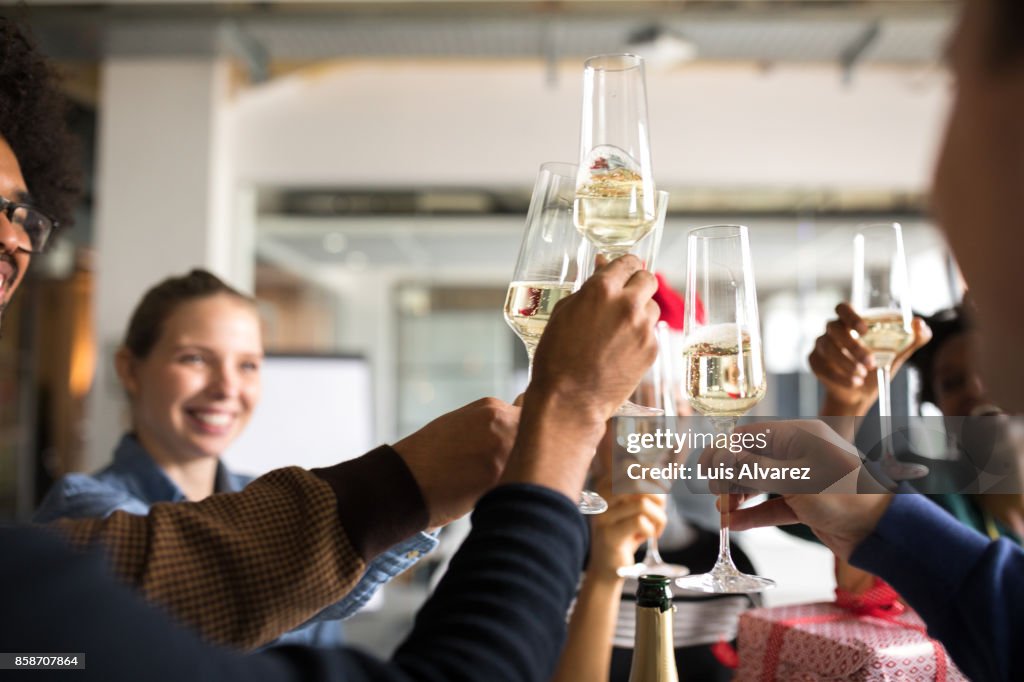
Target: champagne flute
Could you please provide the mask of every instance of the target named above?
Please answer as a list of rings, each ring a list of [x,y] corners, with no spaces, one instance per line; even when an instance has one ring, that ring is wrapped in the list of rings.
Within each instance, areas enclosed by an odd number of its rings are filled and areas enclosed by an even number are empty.
[[[613,259],[624,254],[653,228],[657,218],[657,198],[651,164],[646,105],[644,62],[639,56],[628,54],[609,54],[592,57],[585,62],[580,152],[574,211],[577,229],[606,257]]]
[[[633,395],[634,402],[660,408],[666,416],[677,416],[676,407],[672,389],[673,385],[671,347],[668,327],[665,322],[659,322],[656,332],[658,347],[658,357]],[[639,561],[631,566],[619,568],[617,572],[620,577],[637,579],[646,574],[658,575],[673,578],[685,576],[690,572],[687,567],[666,562],[660,555],[657,534],[648,538],[645,554]],[[662,467],[673,452],[671,448],[658,450],[645,448],[637,455],[643,465],[650,467]],[[647,427],[664,427],[662,420],[624,418],[615,420],[618,425],[626,429],[619,433],[635,433]]]
[[[687,397],[695,410],[710,418],[716,432],[716,441],[723,434],[730,437],[739,418],[758,403],[766,393],[766,379],[761,342],[755,285],[746,226],[716,225],[693,229],[688,236],[688,248],[683,379]],[[744,574],[735,567],[730,550],[728,494],[720,495],[721,520],[719,556],[711,572],[677,579],[677,584],[684,589],[710,593],[745,593],[762,591],[774,586],[774,581],[763,577]],[[703,300],[706,323],[700,326],[696,319],[697,299]]]
[[[600,254],[611,260],[627,253],[664,220],[664,211],[658,211],[661,200],[654,184],[648,130],[644,60],[633,54],[606,54],[593,57],[585,61],[581,123],[580,154],[574,209],[575,225]],[[617,416],[657,416],[661,411],[627,401],[616,410]]]
[[[548,162],[541,166],[532,194],[523,240],[504,306],[505,320],[525,345],[529,361],[529,375],[532,380],[533,361],[536,349],[556,304],[578,288],[586,244],[574,226],[572,214],[577,166],[566,163]],[[595,492],[583,490],[578,507],[585,514],[601,513],[607,509],[607,502]]]
[[[896,356],[912,344],[914,336],[911,323],[913,315],[909,301],[909,289],[906,260],[900,223],[884,223],[860,226],[854,238],[854,268],[851,303],[864,320],[868,330],[860,339],[873,354],[877,368],[878,400],[880,419],[882,452],[880,463],[883,471],[895,481],[921,478],[929,473],[928,467],[920,464],[901,462],[894,457],[891,439],[891,369]]]

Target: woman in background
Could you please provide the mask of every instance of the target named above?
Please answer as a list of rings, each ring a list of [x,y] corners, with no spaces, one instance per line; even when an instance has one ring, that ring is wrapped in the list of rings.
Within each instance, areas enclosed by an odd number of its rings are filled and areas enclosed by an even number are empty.
[[[194,270],[187,275],[167,279],[148,291],[132,314],[124,340],[115,357],[117,374],[129,400],[131,430],[123,435],[114,452],[112,464],[94,475],[70,474],[54,484],[33,519],[43,523],[62,517],[104,517],[118,510],[144,515],[155,502],[198,501],[214,493],[240,491],[252,478],[230,472],[219,459],[244,430],[260,398],[260,368],[263,358],[262,336],[256,302],[204,270]],[[419,533],[376,558],[356,587],[341,601],[322,612],[314,620],[279,638],[274,644],[295,643],[334,647],[341,640],[341,619],[352,615],[386,582],[409,567],[437,545],[432,534]]]
[[[923,318],[913,318],[914,342],[896,357],[892,370],[893,374],[906,362],[920,373],[918,408],[925,402],[932,404],[947,418],[999,414],[1001,410],[990,403],[972,357],[974,332],[965,308],[960,306]],[[836,308],[837,318],[828,323],[808,359],[811,369],[824,388],[825,394],[820,413],[823,417],[840,416],[862,417],[867,414],[877,399],[878,389],[870,351],[851,333],[864,323],[848,303],[841,303]],[[964,524],[994,539],[1005,536],[1019,543],[1024,539],[1024,495],[943,493],[928,496]],[[874,577],[836,558],[837,585],[853,593],[863,592],[874,584]],[[812,541],[818,541],[804,525],[783,526],[786,531]],[[852,432],[843,436],[852,439]]]
[[[933,316],[914,319],[915,342],[895,359],[893,373],[905,362],[916,368],[920,375],[919,405],[926,402],[932,404],[946,417],[963,417],[1001,414],[1001,410],[992,404],[981,381],[973,359],[974,333],[968,313],[962,306],[937,312]],[[869,351],[851,333],[862,321],[848,304],[842,303],[837,308],[838,318],[829,323],[826,333],[819,337],[809,360],[812,369],[825,388],[825,398],[821,411],[822,416],[865,416],[877,399],[877,384],[874,371],[869,371]],[[1002,535],[1019,542],[1024,538],[1024,496],[1017,494],[970,494],[947,493],[928,496],[962,522],[994,539]],[[1020,465],[1023,453],[1018,455],[1017,469]]]

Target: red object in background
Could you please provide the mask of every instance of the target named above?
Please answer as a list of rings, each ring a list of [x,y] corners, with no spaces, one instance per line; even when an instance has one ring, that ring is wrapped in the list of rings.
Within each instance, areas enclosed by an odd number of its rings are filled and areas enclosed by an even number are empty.
[[[672,330],[682,331],[684,327],[685,313],[685,303],[683,297],[670,286],[662,274],[655,272],[658,283],[658,289],[653,297],[660,307],[660,320],[666,322]],[[695,317],[698,323],[704,324],[705,320],[705,310],[699,298],[695,301],[697,309]]]
[[[734,680],[738,682],[771,682],[775,680],[816,679],[886,682],[896,679],[949,682],[966,680],[940,643],[929,638],[925,627],[919,616],[897,600],[898,596],[887,584],[876,578],[873,588],[857,596],[837,588],[835,602],[752,609],[741,615],[737,638],[739,663]],[[718,648],[726,661],[731,659],[725,643]]]

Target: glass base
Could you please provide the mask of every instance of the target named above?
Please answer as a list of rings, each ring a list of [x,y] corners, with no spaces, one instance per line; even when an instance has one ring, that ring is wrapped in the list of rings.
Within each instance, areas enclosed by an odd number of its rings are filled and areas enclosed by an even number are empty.
[[[912,480],[922,478],[929,474],[929,468],[923,464],[901,462],[894,457],[889,457],[882,460],[881,465],[882,471],[890,478],[894,481]]]
[[[655,417],[664,415],[664,410],[657,408],[639,405],[628,400],[617,408],[614,414],[615,416],[634,417]]]
[[[760,592],[773,588],[776,584],[774,580],[757,576],[745,574],[734,568],[722,565],[717,565],[710,573],[689,576],[677,579],[674,584],[683,589],[703,593],[734,594]]]
[[[649,563],[639,562],[631,566],[623,567],[616,570],[619,577],[637,579],[643,575],[659,575],[671,578],[678,578],[689,575],[690,571],[686,566],[667,563]]]
[[[604,513],[608,508],[608,504],[606,500],[597,493],[587,490],[583,490],[580,494],[579,501],[577,506],[581,513],[589,515]]]

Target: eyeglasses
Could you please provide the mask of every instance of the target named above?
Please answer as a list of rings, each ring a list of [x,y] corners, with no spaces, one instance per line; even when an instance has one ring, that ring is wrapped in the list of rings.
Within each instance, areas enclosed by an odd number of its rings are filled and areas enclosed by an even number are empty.
[[[29,204],[14,202],[0,196],[0,210],[15,227],[27,240],[30,246],[24,250],[34,253],[41,253],[53,231],[59,225],[56,221]]]

